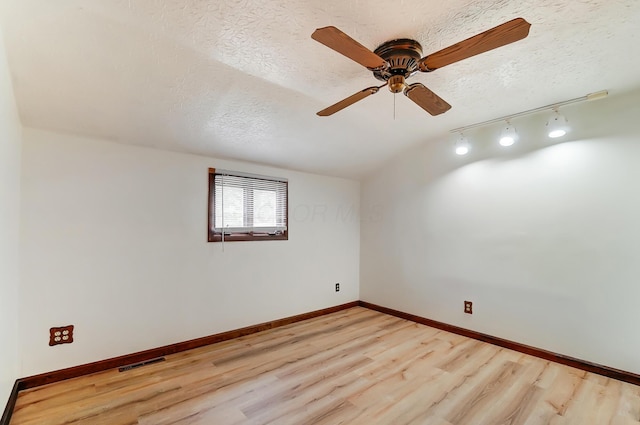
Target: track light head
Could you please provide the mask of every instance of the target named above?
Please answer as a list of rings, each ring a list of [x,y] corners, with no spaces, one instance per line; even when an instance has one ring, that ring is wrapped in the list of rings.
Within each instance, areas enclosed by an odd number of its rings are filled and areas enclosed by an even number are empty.
[[[460,132],[460,136],[458,139],[455,144],[455,151],[457,155],[465,155],[469,152],[470,148],[470,145],[468,141],[465,136],[461,133]]]
[[[507,125],[503,130],[500,137],[499,142],[501,146],[507,147],[513,145],[517,141],[518,137],[515,127],[514,128],[508,120]]]
[[[546,122],[548,137],[553,138],[558,138],[564,136],[568,131],[569,127],[568,122],[564,116],[559,113],[557,108],[553,108],[554,115]]]

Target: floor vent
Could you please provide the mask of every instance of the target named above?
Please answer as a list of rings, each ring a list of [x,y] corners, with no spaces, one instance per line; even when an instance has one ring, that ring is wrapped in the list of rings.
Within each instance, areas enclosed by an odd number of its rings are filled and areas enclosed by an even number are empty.
[[[119,372],[124,372],[129,370],[156,363],[160,362],[165,361],[165,357],[159,357],[157,358],[156,358],[125,366],[118,368]]]

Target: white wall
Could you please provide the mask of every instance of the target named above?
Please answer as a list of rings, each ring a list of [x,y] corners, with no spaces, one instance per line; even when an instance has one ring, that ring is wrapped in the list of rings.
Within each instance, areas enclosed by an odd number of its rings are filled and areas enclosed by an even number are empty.
[[[2,36],[2,32],[0,27],[0,190],[0,325],[2,332],[0,347],[0,411],[2,410],[15,380],[20,375],[18,323],[19,269],[20,171],[21,137],[21,126],[16,107]]]
[[[359,299],[359,182],[346,180],[82,138],[24,128],[22,196],[22,273],[21,302],[24,375],[44,372],[195,338],[348,302]],[[290,234],[288,241],[225,243],[206,243],[208,166],[289,178]],[[48,328],[72,324],[76,326],[74,344],[48,347]],[[341,292],[334,292],[334,283],[341,282]]]
[[[544,116],[537,116],[514,121],[523,139],[510,152],[494,143],[496,127],[476,132],[480,140],[466,159],[455,156],[451,140],[438,141],[398,157],[362,184],[361,271],[361,298],[365,301],[640,374],[640,340],[638,336],[640,288],[640,119],[640,92],[563,108],[574,128],[567,142],[553,145],[543,136]],[[463,300],[474,301],[474,315],[463,314]]]

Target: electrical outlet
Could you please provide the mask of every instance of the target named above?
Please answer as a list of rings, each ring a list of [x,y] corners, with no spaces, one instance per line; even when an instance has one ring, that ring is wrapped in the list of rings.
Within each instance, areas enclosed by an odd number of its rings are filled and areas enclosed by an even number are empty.
[[[55,346],[53,345],[72,343],[73,341],[73,335],[74,325],[69,325],[67,326],[50,328],[50,335],[49,346]]]
[[[336,283],[335,286],[335,291],[338,292],[340,291],[340,283]]]
[[[472,302],[470,301],[464,301],[464,312],[468,314],[473,314],[472,307]]]

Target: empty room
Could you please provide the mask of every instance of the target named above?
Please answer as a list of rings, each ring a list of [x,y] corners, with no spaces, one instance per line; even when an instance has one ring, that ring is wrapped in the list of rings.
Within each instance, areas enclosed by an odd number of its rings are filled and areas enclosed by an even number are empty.
[[[510,0],[396,1],[0,0],[0,348],[0,425],[238,425],[242,424],[625,425],[640,424],[640,2],[634,0],[520,1]]]

